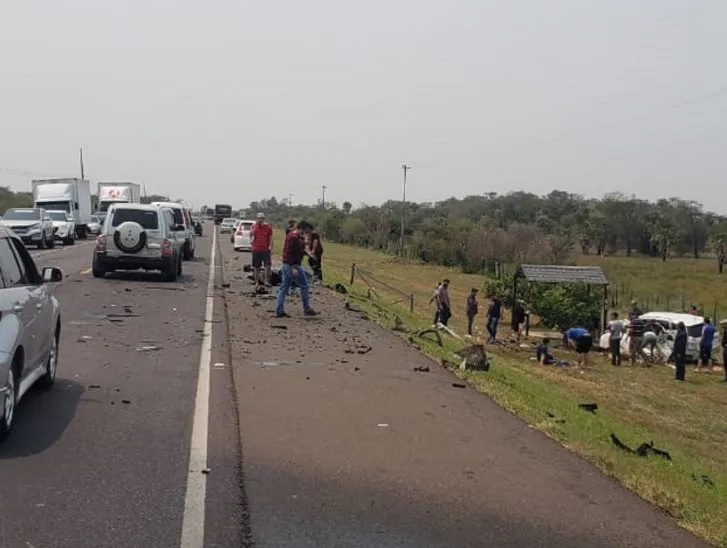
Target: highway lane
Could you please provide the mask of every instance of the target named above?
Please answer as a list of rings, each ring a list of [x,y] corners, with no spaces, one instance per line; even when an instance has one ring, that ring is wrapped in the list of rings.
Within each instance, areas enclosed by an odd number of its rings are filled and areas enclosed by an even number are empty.
[[[202,470],[187,471],[204,325],[212,236],[198,239],[197,259],[184,263],[184,274],[178,283],[162,283],[155,274],[139,274],[96,279],[89,274],[93,240],[51,250],[31,251],[39,266],[59,266],[66,278],[53,289],[62,304],[63,323],[57,384],[50,393],[32,391],[20,405],[13,435],[0,448],[0,547],[179,547],[189,474],[203,474]],[[240,517],[239,439],[230,374],[222,370],[211,385],[209,413],[220,420],[211,426],[207,460],[216,464],[209,474],[206,497],[222,502],[208,505],[207,546],[239,546]],[[224,306],[215,311],[214,322],[212,360],[223,361],[226,350],[220,343],[225,340]],[[206,513],[191,513],[191,528],[203,527]]]

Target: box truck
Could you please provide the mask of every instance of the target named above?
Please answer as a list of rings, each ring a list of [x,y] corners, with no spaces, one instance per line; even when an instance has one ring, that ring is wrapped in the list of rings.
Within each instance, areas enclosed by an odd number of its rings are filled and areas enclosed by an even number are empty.
[[[45,179],[32,181],[32,193],[35,208],[41,208],[47,211],[65,211],[70,215],[75,226],[75,238],[86,239],[88,232],[88,223],[90,222],[92,213],[90,185],[89,181],[76,178],[67,178],[65,179]]]
[[[98,199],[97,212],[104,213],[108,210],[109,206],[115,203],[140,203],[141,195],[141,185],[131,182],[98,182]]]

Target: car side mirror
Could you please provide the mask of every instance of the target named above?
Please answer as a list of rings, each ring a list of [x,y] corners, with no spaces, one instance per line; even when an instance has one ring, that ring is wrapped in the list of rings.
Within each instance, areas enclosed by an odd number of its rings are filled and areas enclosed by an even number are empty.
[[[44,282],[48,282],[55,283],[59,282],[63,280],[63,275],[62,271],[58,268],[54,267],[45,267],[42,271],[42,277]]]

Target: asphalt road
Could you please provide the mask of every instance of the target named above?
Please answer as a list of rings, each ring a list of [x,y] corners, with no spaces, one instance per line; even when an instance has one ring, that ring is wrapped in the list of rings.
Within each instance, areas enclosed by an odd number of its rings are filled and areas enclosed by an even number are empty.
[[[184,263],[184,274],[178,283],[163,283],[153,273],[95,279],[89,274],[93,240],[47,251],[31,251],[39,266],[60,266],[66,279],[53,289],[61,304],[63,322],[57,385],[48,394],[32,390],[21,403],[12,435],[0,448],[0,544],[3,548],[166,547],[179,547],[189,475],[197,482],[203,470],[188,470],[192,427],[205,316],[212,235],[198,239],[197,259]],[[234,394],[228,369],[215,374],[210,387],[208,465],[206,477],[207,515],[191,510],[187,525],[191,531],[205,531],[205,546],[240,546],[242,529],[240,455]],[[212,363],[226,362],[224,306],[219,302],[212,335]]]
[[[272,295],[254,297],[240,267],[249,256],[232,252],[228,243],[221,242],[223,250],[234,370],[239,405],[245,479],[252,535],[258,546],[283,547],[321,546],[502,547],[680,547],[705,546],[665,515],[596,470],[591,465],[469,387],[452,386],[455,378],[390,332],[371,323],[360,314],[346,309],[342,300],[326,289],[313,294],[312,306],[322,314],[316,318],[302,318],[300,300],[293,298],[285,307],[291,318],[274,319]]]

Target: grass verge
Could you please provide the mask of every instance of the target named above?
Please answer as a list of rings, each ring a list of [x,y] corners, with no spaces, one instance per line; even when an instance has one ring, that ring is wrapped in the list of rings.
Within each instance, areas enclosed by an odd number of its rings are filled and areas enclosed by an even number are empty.
[[[665,367],[612,367],[602,356],[595,356],[590,368],[583,374],[567,368],[538,367],[531,359],[532,350],[515,347],[492,349],[493,366],[490,372],[453,372],[535,427],[587,459],[600,469],[674,517],[680,525],[715,545],[727,546],[727,420],[725,416],[727,384],[718,382],[722,375],[688,373],[688,383],[675,383],[672,370]],[[464,303],[469,287],[483,287],[483,278],[440,267],[418,265],[367,250],[326,243],[324,270],[327,284],[343,283],[347,288],[349,300],[382,325],[392,328],[394,316],[399,316],[410,329],[423,329],[431,324],[433,309],[427,303],[437,281],[446,276],[452,281],[450,291],[455,315],[450,324],[458,334],[464,332]],[[674,457],[671,462],[655,457],[642,458],[624,453],[611,443],[611,432],[632,447],[651,441]],[[415,342],[424,353],[435,359],[454,362],[453,352],[465,344],[446,337],[444,347],[440,347],[433,341],[417,338]],[[578,403],[597,402],[600,408],[595,415],[579,410]],[[349,287],[350,267],[355,262],[364,275]],[[704,474],[714,482],[713,488],[698,480]],[[632,259],[635,271],[644,268],[639,259]],[[414,311],[410,313],[408,295],[414,295]],[[480,329],[485,318],[479,317]]]

